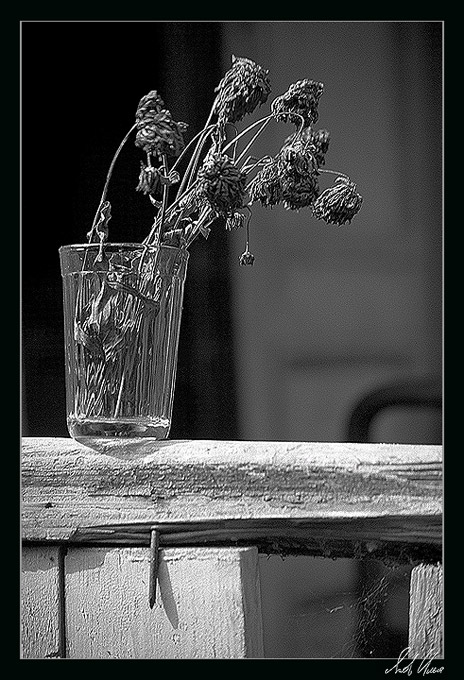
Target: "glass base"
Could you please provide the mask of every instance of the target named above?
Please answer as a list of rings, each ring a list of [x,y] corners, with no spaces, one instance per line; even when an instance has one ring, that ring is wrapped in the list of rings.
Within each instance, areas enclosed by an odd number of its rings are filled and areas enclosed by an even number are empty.
[[[113,419],[109,418],[98,418],[80,419],[73,417],[69,417],[67,422],[70,436],[80,443],[90,448],[107,453],[111,453],[111,445],[113,444],[119,449],[126,451],[139,447],[139,440],[149,438],[156,441],[161,440],[167,440],[171,423],[166,419],[154,419],[146,417]]]

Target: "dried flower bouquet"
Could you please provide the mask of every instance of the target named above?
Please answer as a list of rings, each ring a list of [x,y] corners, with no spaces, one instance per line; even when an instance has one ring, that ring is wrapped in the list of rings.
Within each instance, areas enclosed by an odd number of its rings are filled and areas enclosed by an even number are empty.
[[[117,156],[132,132],[137,129],[135,144],[146,153],[146,162],[142,161],[137,190],[148,196],[156,211],[155,221],[143,243],[149,245],[165,244],[188,248],[198,235],[208,236],[212,224],[222,217],[228,230],[249,224],[252,204],[259,203],[267,208],[280,204],[293,211],[309,206],[314,217],[330,224],[342,225],[350,222],[362,205],[362,197],[357,193],[355,185],[345,174],[322,169],[329,144],[328,130],[312,128],[318,119],[318,104],[323,91],[323,83],[305,79],[292,84],[286,92],[273,100],[270,113],[238,133],[235,124],[268,100],[271,89],[267,71],[249,59],[232,56],[232,65],[215,90],[217,94],[204,128],[185,146],[183,136],[188,126],[184,123],[175,121],[156,90],[151,91],[140,100],[136,113],[136,121],[120,145],[112,162],[98,210],[88,237],[90,242],[107,240],[110,205],[106,198],[109,182]],[[255,158],[249,153],[253,144],[272,120],[288,122],[296,126],[296,131],[285,140],[281,149],[275,157]],[[317,178],[324,172],[330,172],[337,175],[334,186],[320,193]],[[180,161],[191,150],[190,161],[182,179],[177,171]],[[239,144],[253,130],[253,137],[239,151]],[[175,187],[175,199],[168,205],[169,187]],[[227,125],[235,132],[233,138],[227,142]],[[241,264],[252,264],[252,260],[242,257]],[[202,153],[208,143],[209,147],[203,160]],[[175,162],[170,166],[169,161],[174,158]]]
[[[222,223],[229,230],[246,227],[246,247],[239,259],[240,265],[252,265],[255,259],[250,250],[250,220],[255,203],[268,208],[281,204],[289,211],[309,207],[313,216],[335,226],[351,222],[363,203],[354,183],[345,174],[322,168],[329,145],[329,133],[323,129],[314,130],[324,84],[306,79],[296,82],[271,102],[270,113],[239,132],[235,124],[267,101],[271,91],[268,71],[249,59],[232,57],[232,65],[215,89],[216,95],[205,126],[185,145],[186,123],[176,122],[155,89],[140,99],[133,124],[115,153],[108,172],[100,203],[77,264],[71,265],[69,252],[62,248],[62,273],[73,272],[65,289],[65,312],[72,321],[67,337],[68,375],[68,424],[72,436],[87,429],[82,425],[97,421],[96,433],[106,421],[109,433],[116,434],[115,422],[121,423],[117,434],[148,434],[164,438],[169,432],[181,305],[189,248],[200,234],[207,239],[213,225]],[[154,221],[143,243],[122,248],[108,242],[108,225],[112,209],[107,197],[109,182],[120,151],[135,130],[135,143],[144,153],[136,190],[146,195],[154,207]],[[252,146],[272,120],[295,126],[275,156],[253,157]],[[318,179],[322,172],[337,175],[333,186],[320,192]],[[186,166],[182,177],[179,172],[182,163]]]

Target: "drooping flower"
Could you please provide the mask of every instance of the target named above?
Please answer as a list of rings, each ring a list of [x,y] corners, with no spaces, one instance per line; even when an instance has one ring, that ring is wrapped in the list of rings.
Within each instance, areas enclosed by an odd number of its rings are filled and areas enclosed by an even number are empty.
[[[171,170],[166,176],[161,168],[156,168],[150,165],[146,165],[141,161],[141,170],[139,176],[139,183],[135,190],[141,191],[145,194],[153,194],[160,193],[164,185],[171,186],[179,182],[180,180],[180,174],[175,170]]]
[[[242,253],[239,257],[239,264],[242,266],[253,265],[255,258],[253,254],[247,249],[246,249],[244,253]]]
[[[296,82],[290,86],[286,93],[277,97],[271,104],[271,111],[276,120],[285,122],[289,121],[300,127],[303,122],[303,127],[307,127],[318,121],[318,105],[320,97],[323,92],[323,84],[312,80],[305,79]]]
[[[248,189],[252,202],[259,201],[265,207],[271,207],[279,204],[282,200],[282,190],[278,161],[274,158],[267,162],[264,166],[256,175],[250,183]]]
[[[244,207],[246,195],[246,174],[236,167],[229,157],[225,154],[217,153],[210,153],[206,157],[197,175],[200,182],[197,194],[197,198],[204,198],[220,217],[228,217],[234,214],[236,210]]]
[[[319,187],[316,179],[312,175],[308,175],[306,178],[302,177],[295,179],[286,186],[283,191],[283,205],[288,210],[298,210],[305,207],[310,207],[318,197],[319,193]]]
[[[318,167],[319,167],[325,164],[325,156],[328,150],[330,139],[330,133],[324,129],[320,129],[316,131],[311,131],[310,143],[313,148],[313,153],[317,163]]]
[[[142,122],[146,115],[150,113],[158,113],[165,108],[164,102],[156,90],[151,90],[148,94],[141,98],[138,105],[136,113],[136,123]]]
[[[214,106],[214,111],[218,116],[219,123],[240,121],[245,115],[250,113],[267,100],[271,90],[268,72],[252,60],[232,55],[232,66],[226,73],[215,90],[217,94]]]
[[[139,183],[135,190],[145,193],[143,194],[153,194],[160,193],[161,191],[160,170],[150,165],[145,165],[142,160],[141,165],[141,170],[139,176]]]
[[[175,122],[172,118],[171,112],[165,109],[157,111],[153,109],[146,112],[144,116],[137,121],[137,126],[138,130],[135,142],[136,146],[141,147],[146,153],[155,153],[159,156],[164,154],[175,157],[179,156],[185,146],[183,136],[188,126],[182,122]]]
[[[280,165],[281,172],[289,176],[304,176],[309,173],[314,173],[317,169],[316,163],[309,144],[297,138],[291,144],[284,144],[278,154],[277,158]]]
[[[314,203],[312,207],[313,213],[317,219],[321,219],[330,224],[342,225],[346,223],[351,223],[352,218],[359,212],[363,200],[361,195],[356,190],[356,185],[347,177],[343,176],[339,176],[335,181],[334,185],[323,191]]]
[[[268,162],[250,183],[249,190],[252,201],[259,200],[264,207],[271,207],[283,202],[285,209],[297,209],[310,206],[319,194],[317,165],[309,144],[297,138],[291,143],[287,142],[272,161]]]
[[[313,131],[311,127],[305,127],[300,132],[296,132],[289,136],[285,141],[284,147],[290,145],[294,145],[299,141],[305,144],[312,155],[313,155],[317,165],[319,167],[325,164],[325,155],[328,150],[330,139],[330,133],[324,129]]]
[[[297,210],[301,208],[311,206],[319,194],[317,165],[314,157],[308,144],[298,140],[293,144],[284,146],[279,153],[278,158],[278,162],[280,169],[280,179],[282,190],[282,200],[286,209]]]
[[[233,214],[227,217],[225,226],[227,230],[231,231],[240,228],[244,226],[246,220],[246,216],[242,213],[238,212],[234,212]]]

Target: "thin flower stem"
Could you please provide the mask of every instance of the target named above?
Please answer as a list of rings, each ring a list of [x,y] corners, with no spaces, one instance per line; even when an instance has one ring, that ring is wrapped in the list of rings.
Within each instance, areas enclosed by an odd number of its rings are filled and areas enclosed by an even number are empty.
[[[191,145],[201,136],[206,132],[211,132],[216,126],[216,124],[212,124],[204,127],[200,132],[195,135],[185,147],[181,154],[176,160],[171,169],[171,170],[175,170],[177,166]]]
[[[160,242],[162,235],[167,204],[169,185],[164,183],[163,188],[162,205],[160,215],[160,227],[159,225],[160,233]],[[162,164],[165,177],[167,180],[169,171],[167,158],[166,154],[163,154],[162,159]]]
[[[195,187],[199,184],[200,180],[197,178],[189,187],[189,188],[185,190],[183,194],[175,199],[172,204],[168,207],[167,211],[167,215],[170,215],[172,211],[176,208],[181,200],[185,199],[186,196],[192,192]]]
[[[125,136],[121,142],[117,150],[114,155],[108,171],[104,187],[98,208],[94,218],[88,239],[90,244],[93,231],[95,228],[100,211],[103,204],[106,199],[107,192],[115,163],[124,145],[132,132],[137,126],[136,122],[130,129]]]
[[[233,127],[235,134],[235,136],[231,141],[235,142],[234,147],[232,153],[232,157],[234,164],[236,160],[237,145],[237,142],[236,142],[238,135],[239,134],[236,126],[232,123],[226,123]]]
[[[189,194],[196,187],[199,182],[198,178],[184,193],[181,197],[175,199],[175,200],[166,210],[166,217],[170,216],[172,212],[178,205],[181,199],[185,198],[185,196]],[[151,230],[147,237],[143,240],[142,245],[152,245],[151,241],[154,234],[158,228],[158,218],[156,218]]]
[[[274,117],[272,113],[268,116],[264,117],[253,123],[240,133],[224,147],[222,151],[224,153],[242,137],[246,134],[252,129],[258,125],[263,123],[265,121]]]
[[[293,112],[293,115],[297,115],[301,120],[300,127],[298,131],[296,136],[299,136],[304,128],[305,124],[305,121],[303,117],[299,114],[295,112]]]
[[[197,144],[189,162],[189,164],[184,174],[184,176],[177,192],[176,198],[180,197],[189,177],[191,169],[196,160],[207,137],[216,126],[216,124],[209,126],[214,113],[215,102],[213,105],[210,111],[206,122],[202,130],[193,138],[189,144],[193,142],[194,139],[198,138]],[[186,146],[183,153],[187,150]]]
[[[121,401],[122,393],[124,385],[125,373],[123,373],[122,375],[118,396],[113,417],[118,418]]]
[[[211,132],[207,132],[199,141],[194,153],[191,158],[188,168],[184,176],[183,181],[178,193],[181,193],[181,189],[186,185],[187,189],[191,185],[200,157],[201,152],[205,143],[210,133]]]
[[[205,128],[202,130],[201,134],[194,151],[191,157],[188,165],[178,189],[176,195],[176,199],[181,197],[183,192],[186,186],[188,189],[188,182],[190,178],[192,173],[192,169],[204,143],[208,135],[212,131]]]
[[[205,222],[207,217],[210,210],[209,207],[205,207],[201,215],[200,216],[196,225],[188,239],[185,246],[187,249],[200,233],[200,227],[202,226],[202,222]]]
[[[264,122],[260,129],[258,131],[253,137],[236,160],[235,163],[238,164],[248,151],[255,141],[264,130],[269,123],[271,119],[272,118],[267,118]]]
[[[265,157],[259,159],[251,165],[247,167],[247,163],[253,158],[249,156],[243,165],[241,170],[247,175],[251,173],[255,168],[261,164],[266,156],[263,156]]]
[[[248,208],[250,214],[246,224],[246,251],[249,252],[250,233],[249,228],[250,223],[252,215],[252,212],[250,208]]]
[[[342,176],[349,180],[350,179],[349,176],[341,172],[324,169],[318,168],[318,172],[321,173],[326,173],[333,174],[338,176]]]

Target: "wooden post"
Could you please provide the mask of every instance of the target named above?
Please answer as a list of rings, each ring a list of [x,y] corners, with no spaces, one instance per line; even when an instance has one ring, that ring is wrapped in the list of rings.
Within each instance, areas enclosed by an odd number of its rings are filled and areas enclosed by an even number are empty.
[[[62,589],[62,561],[59,547],[24,547],[22,553],[22,579],[21,588],[22,610],[22,657],[28,659],[51,658],[61,658],[63,654],[63,625],[62,614],[63,610]]]
[[[428,659],[443,658],[443,647],[442,628],[443,604],[442,564],[420,564],[411,571],[410,595],[409,640],[409,654],[410,658]]]
[[[69,548],[65,564],[67,657],[75,659],[213,659],[263,658],[263,641],[259,585],[258,554],[256,548],[178,548],[161,550],[156,603],[152,609],[149,603],[149,548],[85,548]]]

